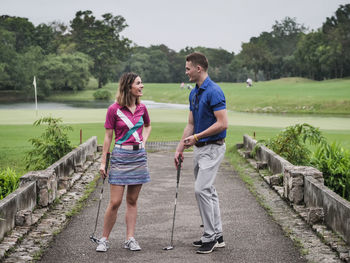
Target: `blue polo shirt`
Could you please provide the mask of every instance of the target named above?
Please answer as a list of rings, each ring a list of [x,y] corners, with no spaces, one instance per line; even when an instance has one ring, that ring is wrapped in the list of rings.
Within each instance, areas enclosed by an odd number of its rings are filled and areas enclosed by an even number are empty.
[[[194,121],[194,133],[199,133],[205,130],[216,122],[216,118],[214,114],[215,111],[226,109],[226,102],[224,94],[220,87],[209,78],[209,75],[205,80],[200,87],[196,86],[191,92],[189,96],[190,112],[191,110],[193,115]],[[222,139],[226,137],[226,129],[218,134],[203,138],[199,140],[200,142],[211,141]]]

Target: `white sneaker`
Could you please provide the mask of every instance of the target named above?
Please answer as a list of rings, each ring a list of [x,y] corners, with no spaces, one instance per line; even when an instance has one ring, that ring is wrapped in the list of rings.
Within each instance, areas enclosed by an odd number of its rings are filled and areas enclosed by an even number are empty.
[[[107,243],[109,243],[105,237],[103,237],[99,240],[98,241],[98,245],[96,249],[97,252],[106,252],[108,250],[109,246],[109,244]]]
[[[128,249],[132,251],[140,251],[141,249],[141,248],[138,243],[134,238],[135,237],[131,237],[130,239],[124,242],[124,248]]]

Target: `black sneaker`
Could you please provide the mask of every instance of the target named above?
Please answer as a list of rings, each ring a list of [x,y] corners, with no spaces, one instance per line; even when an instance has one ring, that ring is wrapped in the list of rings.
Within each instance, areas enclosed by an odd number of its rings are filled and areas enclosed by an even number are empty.
[[[223,239],[223,236],[221,236],[217,239],[218,243],[216,246],[216,247],[221,248],[225,247],[225,243]],[[201,240],[197,241],[195,241],[191,244],[195,247],[199,247],[203,245],[201,244],[203,244]]]
[[[216,247],[219,248],[224,248],[225,247],[225,243],[223,239],[223,236],[220,236],[217,240],[218,243],[217,243]]]
[[[201,247],[203,243],[202,242],[201,240],[197,241],[195,241],[191,244],[195,247]]]
[[[202,254],[207,254],[212,252],[215,248],[218,242],[216,240],[214,241],[202,243],[202,245],[197,251],[197,253]]]

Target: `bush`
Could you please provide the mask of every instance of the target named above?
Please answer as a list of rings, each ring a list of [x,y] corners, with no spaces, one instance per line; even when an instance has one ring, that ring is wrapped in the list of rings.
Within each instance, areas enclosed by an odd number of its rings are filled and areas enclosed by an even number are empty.
[[[19,185],[19,181],[20,175],[17,175],[15,171],[9,168],[6,169],[1,171],[0,172],[0,200],[4,198],[11,193],[17,189]]]
[[[295,165],[310,165],[315,167],[323,173],[324,181],[325,185],[337,194],[350,201],[350,152],[341,147],[339,144],[334,143],[329,145],[319,130],[308,124],[296,124],[298,125],[288,127],[276,136],[266,141],[260,140],[251,153],[255,155],[257,150],[261,145],[265,145],[276,153]],[[318,145],[314,153],[312,153],[308,148],[307,142],[312,145]]]
[[[97,100],[104,100],[108,101],[110,100],[112,96],[111,92],[110,92],[107,90],[97,90],[97,91],[93,93],[94,99]]]
[[[317,148],[312,157],[311,163],[320,170],[323,174],[325,185],[344,198],[350,201],[350,152],[341,147],[339,144],[334,143],[330,145],[328,144],[323,144]]]
[[[325,143],[326,141],[319,130],[319,129],[312,126],[308,124],[304,123],[305,124],[299,124],[292,126],[287,127],[287,128],[273,138],[267,141],[266,145],[277,154],[281,156],[290,162],[295,165],[310,165],[311,152],[307,146],[307,142],[312,145],[316,145],[320,143]]]
[[[72,127],[60,124],[62,121],[60,118],[44,117],[36,121],[35,121],[33,125],[36,126],[47,123],[48,125],[46,129],[42,135],[37,138],[33,138],[29,140],[33,146],[33,149],[26,153],[25,159],[26,167],[27,169],[36,170],[40,170],[45,169],[52,164],[58,160],[66,154],[71,151],[73,147],[70,144],[67,133],[68,130],[72,130]]]

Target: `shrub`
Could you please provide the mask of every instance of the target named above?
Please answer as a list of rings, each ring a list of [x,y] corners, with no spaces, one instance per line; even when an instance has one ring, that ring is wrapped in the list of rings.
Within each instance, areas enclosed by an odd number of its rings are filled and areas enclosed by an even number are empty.
[[[43,134],[39,137],[30,139],[33,149],[26,153],[25,159],[26,167],[27,169],[36,170],[41,170],[46,168],[72,150],[73,147],[71,145],[67,133],[68,130],[72,130],[72,127],[60,124],[62,121],[60,118],[44,117],[34,122],[33,126],[38,126],[42,124],[48,124]]]
[[[2,199],[17,189],[19,185],[19,181],[20,175],[16,174],[17,173],[13,170],[9,168],[6,169],[1,171],[0,172],[0,199]]]
[[[94,99],[97,100],[107,100],[107,101],[111,99],[112,95],[108,90],[97,90],[97,91],[93,93]]]
[[[311,163],[320,170],[323,174],[325,185],[344,198],[350,201],[350,152],[341,147],[339,144],[333,143],[331,145],[327,144],[323,144],[318,147],[314,153],[312,157]]]
[[[319,129],[312,126],[308,124],[304,123],[305,124],[299,124],[292,126],[287,127],[287,128],[273,138],[267,141],[266,145],[277,154],[281,156],[290,162],[295,165],[310,165],[311,152],[307,146],[307,142],[312,145],[316,145],[320,143],[325,143],[326,141],[319,130]]]
[[[254,155],[259,147],[264,144],[276,153],[295,165],[310,165],[315,167],[323,173],[324,181],[325,185],[342,197],[350,201],[350,152],[341,147],[339,144],[334,143],[329,145],[319,130],[308,124],[298,124],[294,126],[290,126],[274,137],[266,141],[260,140],[252,152]],[[312,153],[308,148],[307,142],[312,145],[318,145],[314,153]]]

